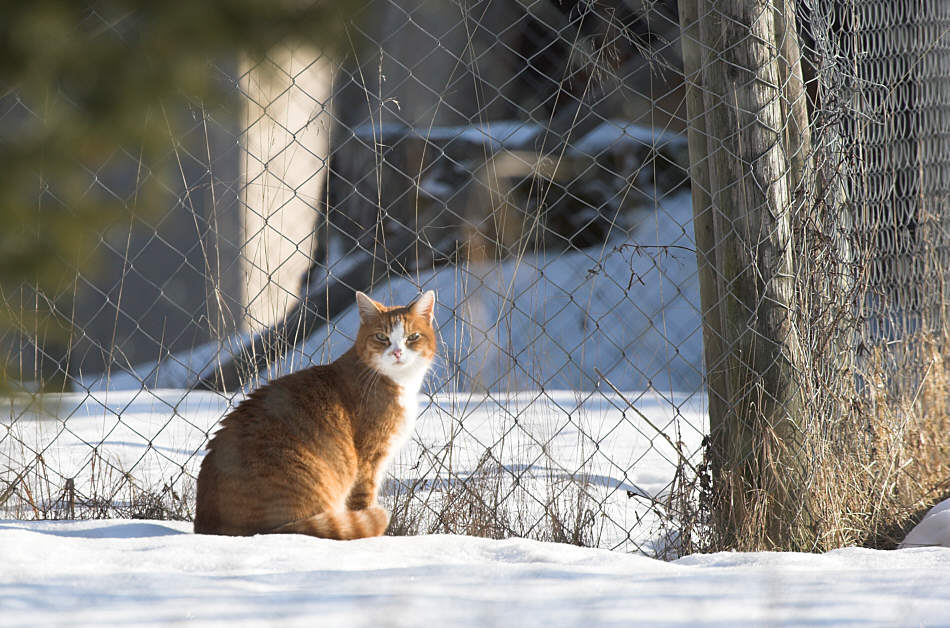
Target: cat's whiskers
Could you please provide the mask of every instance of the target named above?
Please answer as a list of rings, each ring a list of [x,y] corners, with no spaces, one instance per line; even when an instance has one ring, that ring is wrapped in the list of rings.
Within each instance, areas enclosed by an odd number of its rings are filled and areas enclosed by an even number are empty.
[[[365,368],[357,380],[363,393],[360,397],[359,403],[361,409],[365,408],[372,396],[379,379],[379,372],[372,368]]]

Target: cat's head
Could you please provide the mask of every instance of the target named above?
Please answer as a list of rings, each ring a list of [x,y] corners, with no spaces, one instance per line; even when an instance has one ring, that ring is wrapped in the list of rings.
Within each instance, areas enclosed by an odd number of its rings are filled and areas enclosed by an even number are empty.
[[[355,293],[360,317],[360,325],[355,346],[358,354],[364,362],[402,386],[418,386],[433,361],[436,350],[436,338],[432,323],[435,299],[435,294],[431,289],[406,306],[386,307],[361,292]]]

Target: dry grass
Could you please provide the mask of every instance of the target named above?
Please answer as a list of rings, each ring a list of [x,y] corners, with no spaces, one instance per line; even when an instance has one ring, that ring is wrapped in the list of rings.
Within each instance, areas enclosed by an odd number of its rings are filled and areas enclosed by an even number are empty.
[[[840,373],[834,386],[828,386],[823,397],[815,395],[798,442],[801,449],[792,453],[773,432],[767,432],[739,473],[733,468],[723,470],[709,493],[713,528],[708,549],[760,550],[765,549],[793,549],[819,551],[855,545],[892,550],[933,504],[950,494],[950,374],[942,348],[950,346],[947,337],[919,334],[900,343],[875,347],[853,370]],[[743,508],[723,507],[723,496],[733,496],[745,489]],[[750,490],[746,474],[750,468],[760,473],[757,491]],[[784,490],[789,502],[777,503],[774,496]],[[776,510],[784,527],[775,531]]]
[[[925,291],[922,285],[893,287],[904,259],[893,261],[884,284],[870,269],[882,270],[876,227],[853,223],[842,186],[852,174],[833,152],[815,154],[815,172],[802,185],[809,201],[792,218],[795,270],[788,310],[779,311],[788,336],[771,340],[781,346],[774,359],[784,365],[760,364],[763,373],[709,373],[708,377],[730,378],[722,397],[743,407],[724,408],[726,428],[713,428],[707,450],[711,480],[708,490],[699,490],[711,526],[706,549],[824,551],[846,545],[893,548],[926,509],[948,493],[950,478],[950,339],[945,304],[925,309],[927,299],[901,300],[902,290]],[[928,277],[938,284],[945,274],[935,250],[946,239],[942,234],[920,232],[914,254],[914,277]],[[942,285],[930,288],[939,298]],[[791,383],[784,390],[774,380]],[[829,143],[821,151],[836,146],[833,137]]]
[[[66,478],[49,467],[41,455],[35,455],[28,461],[7,466],[5,471],[0,472],[0,516],[21,519],[84,519],[123,518],[165,520],[189,520],[193,518],[194,493],[194,481],[187,478],[174,483],[165,483],[161,486],[143,486],[129,473],[124,471],[114,462],[109,461],[94,451],[79,477]]]
[[[392,509],[392,518],[387,534],[394,535],[434,534],[458,534],[497,539],[520,537],[585,546],[598,546],[602,532],[599,503],[592,496],[589,483],[584,475],[564,476],[547,469],[538,474],[506,468],[487,450],[472,473],[448,474],[446,478],[428,482],[420,480],[409,484],[400,484],[389,498]]]
[[[835,539],[836,544],[853,543],[882,548],[893,548],[926,510],[946,495],[950,489],[950,374],[944,353],[950,338],[920,333],[888,351],[878,347],[871,354],[866,366],[871,376],[860,396],[856,414],[861,422],[851,426],[850,440],[853,444],[848,456],[856,462],[826,477],[827,492],[838,497],[847,507],[840,517],[840,538]]]

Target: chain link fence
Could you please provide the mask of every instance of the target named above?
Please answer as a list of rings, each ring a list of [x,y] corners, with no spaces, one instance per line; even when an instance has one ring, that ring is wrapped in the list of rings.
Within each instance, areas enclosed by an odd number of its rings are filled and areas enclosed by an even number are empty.
[[[830,547],[846,543],[887,544],[948,486],[950,451],[944,360],[946,346],[947,163],[949,12],[936,0],[912,11],[900,2],[627,2],[442,2],[380,0],[367,3],[350,27],[343,57],[310,44],[286,44],[260,59],[241,58],[214,68],[234,96],[223,107],[172,112],[186,122],[150,172],[165,174],[158,200],[101,233],[94,270],[84,264],[61,295],[24,289],[3,296],[16,328],[3,338],[15,387],[0,429],[0,509],[15,517],[192,517],[196,468],[217,422],[252,388],[284,373],[333,359],[349,347],[358,326],[353,293],[359,289],[386,303],[406,303],[421,290],[436,290],[440,356],[427,381],[417,433],[396,461],[381,497],[394,514],[390,533],[452,532],[499,537],[517,535],[667,556],[715,547]],[[142,167],[134,151],[120,151],[88,174],[90,184],[134,206]],[[38,111],[12,93],[4,97],[0,125],[13,126]]]
[[[947,46],[947,10],[941,3],[815,2],[707,3],[681,8],[694,198],[710,417],[711,527],[715,545],[744,549],[820,549],[852,544],[892,547],[922,510],[948,492],[948,458],[946,374],[942,372],[947,328],[945,251],[947,243],[944,128],[949,101],[942,92]]]

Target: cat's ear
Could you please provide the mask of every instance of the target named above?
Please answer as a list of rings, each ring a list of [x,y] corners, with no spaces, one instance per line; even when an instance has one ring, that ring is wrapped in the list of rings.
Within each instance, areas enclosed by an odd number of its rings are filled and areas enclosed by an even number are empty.
[[[379,304],[362,292],[356,291],[356,300],[358,307],[361,322],[365,322],[379,315],[383,310],[380,304]]]
[[[415,300],[408,306],[411,313],[416,316],[425,317],[431,323],[433,318],[435,295],[434,291],[429,290]]]

